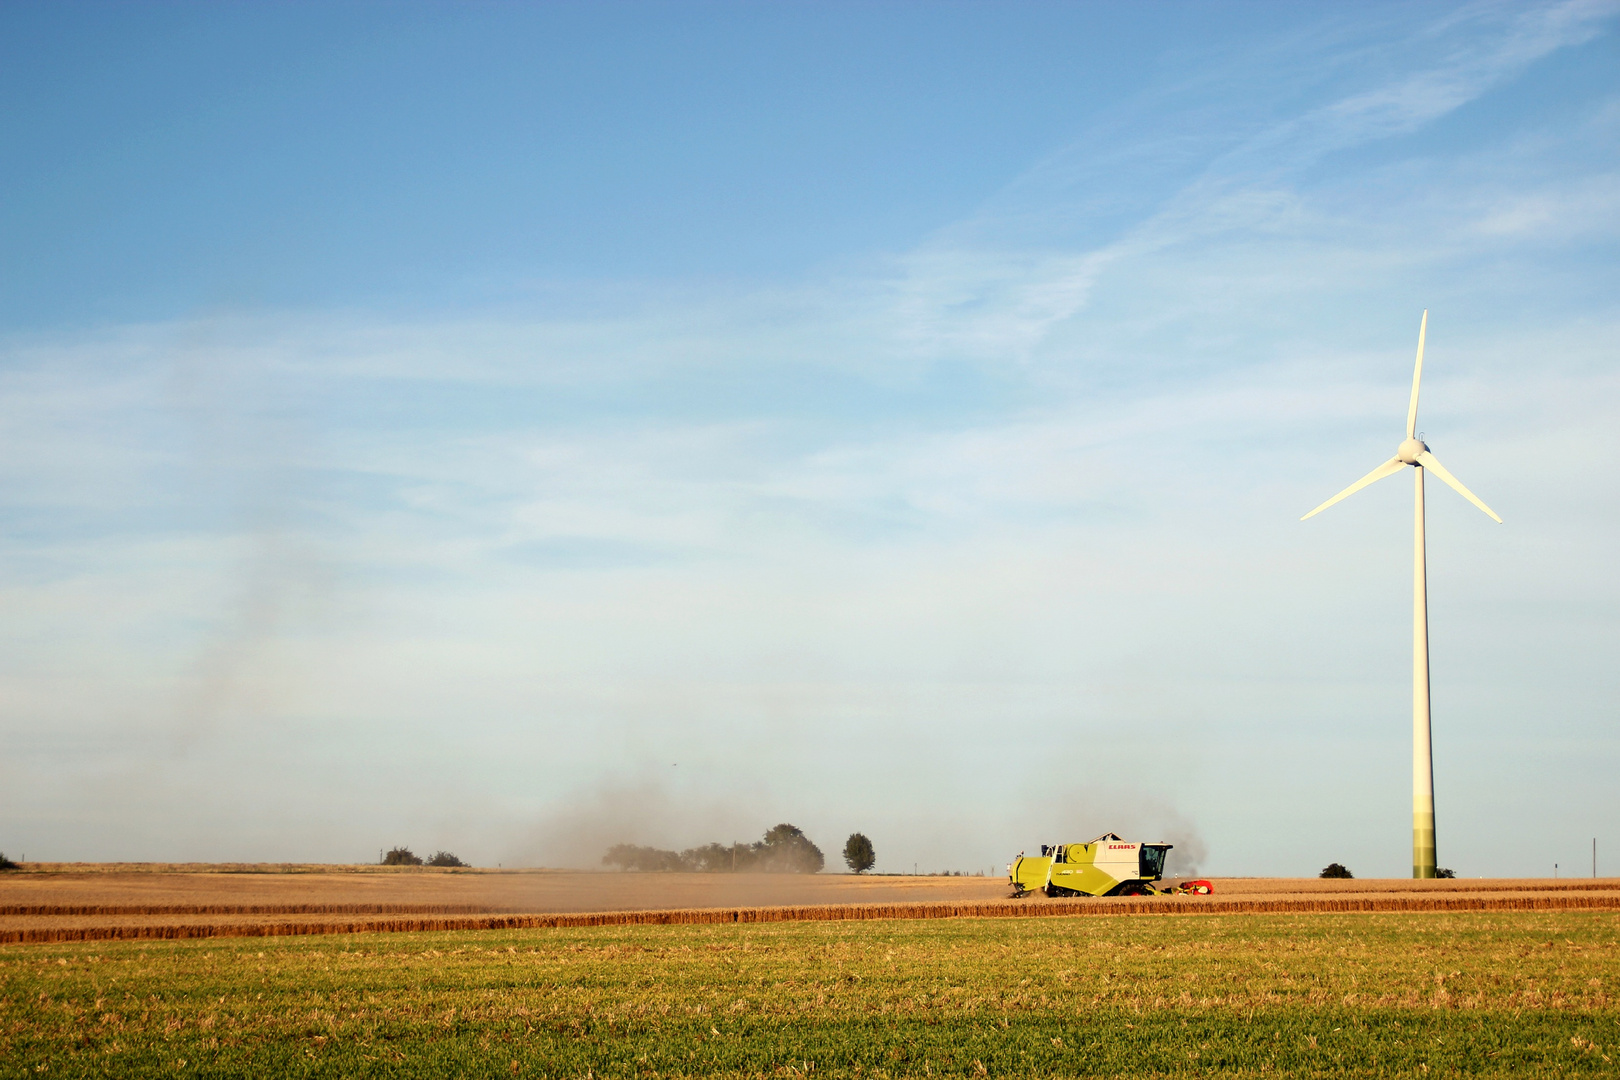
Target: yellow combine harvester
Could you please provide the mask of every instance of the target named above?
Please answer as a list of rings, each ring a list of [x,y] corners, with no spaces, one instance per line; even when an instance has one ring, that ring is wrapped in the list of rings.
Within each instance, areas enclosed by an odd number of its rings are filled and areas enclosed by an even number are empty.
[[[1071,896],[1127,896],[1156,894],[1159,890],[1152,885],[1162,877],[1166,856],[1173,844],[1128,842],[1113,833],[1106,833],[1087,843],[1042,845],[1040,857],[1031,857],[1021,853],[1007,869],[1015,897],[1021,897],[1040,890],[1050,897]]]

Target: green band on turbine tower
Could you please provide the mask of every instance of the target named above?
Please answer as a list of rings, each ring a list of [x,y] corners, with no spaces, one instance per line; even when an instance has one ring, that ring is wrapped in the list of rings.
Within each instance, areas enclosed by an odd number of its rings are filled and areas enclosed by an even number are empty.
[[[1434,815],[1414,814],[1413,877],[1417,879],[1434,879],[1437,875],[1437,863]]]

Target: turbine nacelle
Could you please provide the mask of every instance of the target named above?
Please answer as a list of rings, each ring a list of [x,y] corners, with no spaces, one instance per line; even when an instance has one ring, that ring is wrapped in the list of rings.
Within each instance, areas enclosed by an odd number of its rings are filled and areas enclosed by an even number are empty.
[[[1429,450],[1427,444],[1414,437],[1409,437],[1400,444],[1395,455],[1396,459],[1407,465],[1420,465],[1419,456]]]

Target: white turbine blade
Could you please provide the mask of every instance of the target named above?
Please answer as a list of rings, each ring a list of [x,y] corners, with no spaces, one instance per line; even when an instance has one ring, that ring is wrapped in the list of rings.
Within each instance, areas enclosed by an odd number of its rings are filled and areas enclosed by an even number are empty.
[[[1406,438],[1414,438],[1419,398],[1419,391],[1426,333],[1427,310],[1425,308],[1422,318],[1413,379],[1406,430]]]
[[[1397,458],[1392,458],[1375,469],[1348,487],[1303,516],[1300,520],[1306,520],[1367,486],[1404,468],[1405,464]]]
[[[1428,469],[1498,523],[1504,523],[1502,519],[1490,508],[1457,479],[1428,451],[1424,450],[1417,455],[1417,461],[1423,467]]]

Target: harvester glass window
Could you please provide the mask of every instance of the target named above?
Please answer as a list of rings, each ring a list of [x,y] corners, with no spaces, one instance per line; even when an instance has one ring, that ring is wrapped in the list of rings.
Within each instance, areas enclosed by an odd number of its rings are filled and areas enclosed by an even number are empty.
[[[1141,877],[1153,879],[1161,878],[1168,849],[1167,846],[1144,845],[1140,848],[1139,861],[1139,872]]]
[[[1054,863],[1064,863],[1068,862],[1067,855],[1068,850],[1067,845],[1056,845],[1054,850]]]

